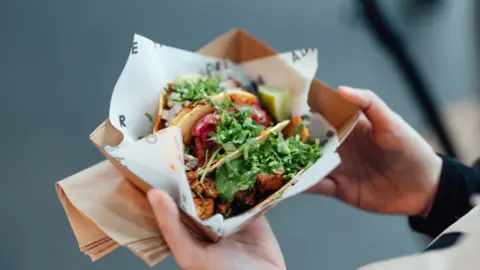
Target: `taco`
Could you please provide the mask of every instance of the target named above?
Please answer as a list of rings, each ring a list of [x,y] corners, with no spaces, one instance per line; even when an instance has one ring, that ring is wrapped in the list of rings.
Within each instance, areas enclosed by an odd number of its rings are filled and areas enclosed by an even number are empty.
[[[219,77],[214,77],[198,75],[194,74],[195,75],[187,75],[178,77],[173,81],[167,84],[160,95],[158,112],[154,126],[153,133],[166,127],[178,124],[179,121],[196,107],[197,105],[204,104],[207,99],[212,96],[217,95],[227,90],[238,89],[240,85],[237,81],[229,78],[225,80]]]
[[[160,101],[159,111],[154,131],[158,131],[164,127],[180,127],[186,151],[185,160],[187,171],[195,170],[201,167],[208,161],[210,166],[214,166],[217,161],[236,150],[248,140],[254,139],[264,132],[268,131],[274,124],[267,112],[263,109],[257,96],[250,93],[237,82],[232,79],[224,80],[218,77],[203,77],[199,75],[186,75],[178,78],[166,86]]]
[[[275,124],[272,118],[262,106],[258,97],[235,84],[225,87],[225,81],[216,78],[195,76],[183,76],[167,86],[160,104],[159,119],[163,114],[162,109],[167,108],[176,112],[167,123],[169,127],[180,127],[185,150],[184,157],[187,176],[198,215],[202,219],[206,219],[218,212],[226,217],[239,214],[259,204],[281,188],[301,170],[318,159],[320,152],[318,145],[307,143],[311,137],[304,121],[298,117]],[[167,101],[180,103],[181,109],[174,109],[171,105],[163,106]],[[192,90],[192,94],[186,90]]]
[[[202,168],[208,170],[215,167],[217,162],[226,156],[235,155],[240,147],[249,141],[258,139],[260,135],[270,132],[273,130],[285,127],[289,121],[285,121],[275,126],[269,115],[261,106],[257,97],[244,90],[234,90],[210,98],[206,104],[196,106],[174,125],[181,129],[183,140],[185,147],[185,163],[187,171],[197,170]]]
[[[284,124],[276,126],[256,139],[246,143],[233,155],[222,159],[214,169],[187,172],[187,176],[194,200],[198,216],[202,219],[207,219],[216,214],[220,214],[227,218],[238,215],[253,208],[272,201],[280,193],[293,182],[297,175],[316,162],[321,156],[321,149],[319,140],[312,141],[305,123],[299,116]],[[292,129],[296,131],[291,133]]]

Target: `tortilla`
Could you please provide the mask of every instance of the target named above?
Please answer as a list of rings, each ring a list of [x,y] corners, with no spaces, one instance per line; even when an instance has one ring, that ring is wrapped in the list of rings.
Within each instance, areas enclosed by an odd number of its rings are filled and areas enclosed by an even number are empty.
[[[159,108],[154,126],[153,131],[154,133],[164,128],[162,126],[164,119],[163,121],[162,116],[164,109],[166,102],[167,104],[168,92],[165,90],[163,90],[160,97],[159,102]]]
[[[179,84],[187,82],[197,82],[200,80],[207,79],[210,77],[195,74],[181,76],[179,77],[167,85],[160,95],[158,111],[153,129],[153,133],[154,133],[166,127],[166,121],[163,117],[163,114],[168,104],[169,92],[169,88],[171,84]],[[239,82],[229,78],[220,82],[220,89],[227,91],[216,95],[216,101],[222,101],[225,97],[224,93],[228,92],[231,98],[245,105],[251,105],[258,102],[258,98],[254,95],[244,91]],[[168,124],[168,126],[188,126],[188,124],[196,119],[195,115],[198,113],[205,115],[205,112],[213,110],[212,106],[207,105],[205,101],[198,101],[195,105],[187,106],[182,105],[183,108],[178,111]],[[181,124],[184,120],[187,124]],[[188,141],[188,135],[184,138]]]
[[[215,108],[210,104],[198,104],[197,106],[178,115],[172,121],[169,126],[173,127],[175,126],[180,128],[181,130],[183,140],[186,145],[189,145],[192,137],[192,130],[196,123],[202,118],[206,115],[215,111]],[[214,100],[218,102],[222,102],[227,98],[240,100],[246,104],[250,105],[256,103],[258,98],[254,95],[248,92],[240,90],[235,90],[227,93],[222,93],[212,98]]]
[[[237,160],[242,158],[243,152],[238,150],[224,157],[223,157],[205,171],[200,170],[192,172],[187,172],[187,177],[192,193],[199,218],[203,220],[207,219],[217,214],[221,214],[225,218],[256,210],[261,208],[273,202],[282,196],[283,192],[297,181],[297,177],[308,169],[308,165],[297,171],[293,177],[285,182],[283,173],[259,173],[254,175],[255,179],[255,183],[246,189],[228,191],[228,185],[225,179],[232,176],[225,176],[225,171],[221,172],[220,169],[226,162],[228,158],[232,164]],[[270,128],[256,138],[256,144],[260,145],[266,142],[272,135],[287,132],[287,127],[302,125],[301,121],[286,120]],[[222,192],[229,195],[221,196]],[[227,186],[227,191],[225,188],[225,183]],[[301,136],[301,132],[297,135]]]
[[[159,99],[159,107],[156,119],[153,130],[154,133],[164,128],[164,123],[165,121],[162,117],[164,111],[168,101],[168,90],[166,87],[162,92]],[[174,84],[177,84],[188,81],[193,82],[197,81],[205,77],[194,73],[193,75],[187,75],[181,76],[171,82]],[[193,109],[186,107],[187,108],[182,108],[182,110],[178,112],[176,116],[172,119],[170,125],[174,125],[178,123],[185,115]]]

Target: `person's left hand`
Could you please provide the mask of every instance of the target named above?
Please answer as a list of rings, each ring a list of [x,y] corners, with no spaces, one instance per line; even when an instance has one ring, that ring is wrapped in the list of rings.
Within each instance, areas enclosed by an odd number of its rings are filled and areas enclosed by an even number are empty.
[[[171,197],[163,191],[157,190],[152,190],[148,192],[148,197],[154,211],[159,227],[163,234],[163,236],[175,258],[178,265],[183,269],[196,269],[200,270],[207,269],[211,270],[240,269],[286,269],[283,256],[280,249],[277,241],[272,231],[266,218],[262,216],[254,220],[241,231],[235,234],[225,238],[214,244],[199,242],[192,237],[180,221],[180,216],[178,208]]]

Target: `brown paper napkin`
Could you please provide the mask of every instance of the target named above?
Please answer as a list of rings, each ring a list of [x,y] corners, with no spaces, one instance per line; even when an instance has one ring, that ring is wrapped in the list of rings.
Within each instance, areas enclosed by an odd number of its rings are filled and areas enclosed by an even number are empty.
[[[87,169],[58,182],[56,186],[57,193],[79,244],[80,250],[90,257],[94,262],[119,247],[126,247],[152,267],[167,257],[170,252],[156,224],[155,217],[146,198],[146,194],[130,184],[118,170],[108,161],[104,161]],[[190,230],[194,236],[199,237],[194,231]]]

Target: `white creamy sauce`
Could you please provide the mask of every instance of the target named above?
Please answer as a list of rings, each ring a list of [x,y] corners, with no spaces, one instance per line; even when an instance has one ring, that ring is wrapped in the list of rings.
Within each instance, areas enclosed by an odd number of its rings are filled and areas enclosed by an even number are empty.
[[[172,105],[170,110],[166,110],[166,108],[162,113],[162,119],[166,120],[166,126],[170,125],[169,124],[174,118],[178,113],[178,112],[182,110],[182,104],[174,102],[174,103],[168,105]]]
[[[189,171],[193,170],[198,164],[199,160],[191,155],[186,154],[184,155],[185,167],[187,171]]]

